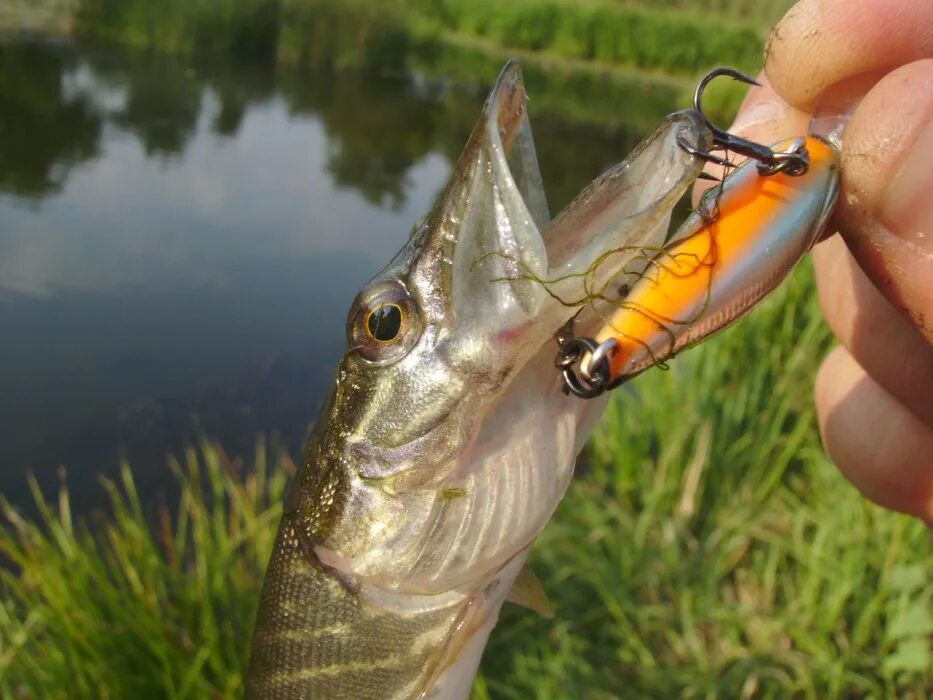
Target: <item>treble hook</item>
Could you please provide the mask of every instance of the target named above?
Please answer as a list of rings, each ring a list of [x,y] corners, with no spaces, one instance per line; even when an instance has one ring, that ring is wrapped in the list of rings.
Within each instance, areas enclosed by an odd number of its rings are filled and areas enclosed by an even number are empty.
[[[759,82],[734,68],[718,67],[706,74],[697,85],[694,96],[694,108],[702,117],[705,123],[712,133],[714,148],[734,152],[757,161],[759,173],[763,175],[773,175],[777,173],[784,173],[794,176],[804,175],[809,167],[809,156],[803,139],[797,139],[785,151],[776,151],[766,146],[735,135],[713,124],[702,110],[702,99],[704,90],[713,79],[720,76],[727,76],[749,85],[762,86]],[[735,167],[734,163],[727,159],[706,151],[702,151],[678,137],[678,144],[690,154],[719,165],[729,167]]]

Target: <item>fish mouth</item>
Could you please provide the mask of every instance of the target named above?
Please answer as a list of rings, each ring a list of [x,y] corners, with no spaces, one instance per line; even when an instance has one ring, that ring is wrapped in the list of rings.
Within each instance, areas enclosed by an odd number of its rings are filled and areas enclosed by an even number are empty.
[[[503,68],[448,185],[425,225],[431,232],[416,262],[413,278],[422,291],[422,307],[439,310],[448,326],[467,326],[472,332],[485,325],[499,336],[541,347],[573,318],[576,332],[594,334],[610,306],[620,299],[629,282],[637,278],[666,238],[672,208],[699,174],[703,163],[677,144],[679,140],[705,151],[711,146],[709,132],[700,114],[690,109],[670,115],[625,158],[598,177],[554,218],[550,219],[528,114],[528,99],[518,61],[513,59]]]
[[[707,150],[710,134],[698,112],[672,114],[624,160],[601,175],[552,221],[549,215],[528,116],[528,104],[519,64],[513,60],[503,70],[442,196],[406,246],[378,279],[392,278],[420,315],[417,327],[424,329],[404,355],[387,365],[370,366],[348,353],[336,400],[351,435],[365,436],[365,447],[341,435],[343,455],[354,465],[356,483],[341,516],[346,522],[370,522],[370,530],[335,528],[322,544],[340,555],[332,564],[371,584],[417,595],[435,595],[482,579],[529,546],[552,514],[572,478],[574,460],[604,403],[564,395],[553,359],[558,347],[554,338],[573,320],[575,334],[594,334],[607,305],[618,301],[621,276],[639,275],[666,235],[671,209],[700,172],[701,162],[678,145],[678,139]],[[374,384],[375,375],[381,383],[377,390],[361,392],[360,387]]]

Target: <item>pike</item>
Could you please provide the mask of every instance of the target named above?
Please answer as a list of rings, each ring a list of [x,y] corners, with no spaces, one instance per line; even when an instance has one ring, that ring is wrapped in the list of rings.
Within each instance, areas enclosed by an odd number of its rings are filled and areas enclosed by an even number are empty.
[[[525,92],[517,62],[503,70],[442,196],[393,261],[361,290],[349,313],[347,349],[339,365],[334,390],[309,441],[304,464],[287,499],[265,582],[253,638],[246,696],[255,699],[340,698],[467,698],[482,651],[504,601],[509,597],[546,612],[548,605],[534,576],[522,567],[530,547],[556,508],[571,479],[575,459],[605,405],[605,396],[587,402],[568,394],[554,365],[555,341],[571,331],[594,337],[605,322],[596,305],[567,303],[594,294],[611,302],[619,275],[639,274],[647,262],[644,250],[658,250],[666,234],[672,207],[700,173],[703,161],[693,154],[710,150],[712,137],[701,115],[693,109],[671,115],[622,162],[599,177],[551,222],[530,131]]]

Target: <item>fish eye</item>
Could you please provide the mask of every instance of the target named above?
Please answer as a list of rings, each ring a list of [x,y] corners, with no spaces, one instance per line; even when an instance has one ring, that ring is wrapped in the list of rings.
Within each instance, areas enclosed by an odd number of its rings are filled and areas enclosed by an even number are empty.
[[[397,281],[382,281],[369,286],[358,295],[351,309],[347,326],[347,333],[350,350],[368,363],[380,365],[396,361],[405,355],[415,343],[420,334],[420,324],[417,310],[405,287]]]
[[[385,303],[370,311],[366,319],[366,330],[373,339],[379,342],[390,342],[397,338],[401,331],[404,312],[400,306],[392,303]]]

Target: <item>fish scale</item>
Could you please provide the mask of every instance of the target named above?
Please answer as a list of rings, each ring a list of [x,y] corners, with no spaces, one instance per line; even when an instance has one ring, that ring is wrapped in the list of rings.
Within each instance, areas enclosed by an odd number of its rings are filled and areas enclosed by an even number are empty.
[[[255,632],[251,662],[258,669],[263,664],[274,664],[279,670],[249,674],[247,697],[293,699],[313,697],[350,697],[362,700],[411,697],[411,690],[424,680],[435,647],[427,642],[436,643],[456,615],[457,607],[404,616],[379,614],[365,607],[353,593],[327,572],[321,564],[303,551],[295,529],[283,521],[267,575],[269,590],[265,591],[260,615],[271,615],[270,623]],[[305,606],[286,612],[282,602],[304,600]],[[386,694],[390,688],[398,688],[397,694]]]

